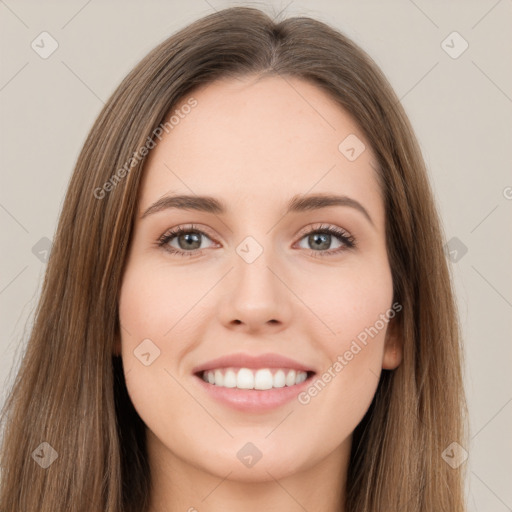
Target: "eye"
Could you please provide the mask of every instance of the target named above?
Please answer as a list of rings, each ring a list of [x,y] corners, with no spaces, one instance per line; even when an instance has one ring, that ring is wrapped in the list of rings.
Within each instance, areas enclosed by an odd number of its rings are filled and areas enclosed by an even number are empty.
[[[302,235],[300,242],[304,241],[312,247],[310,254],[315,257],[321,257],[336,254],[355,248],[356,244],[355,238],[345,231],[335,226],[326,225],[322,225],[309,231]],[[181,226],[172,229],[164,233],[157,241],[157,245],[172,254],[180,256],[199,256],[205,248],[202,243],[202,238],[211,239],[204,231],[198,229],[193,225],[188,226]],[[333,249],[325,250],[330,248],[333,240],[339,245]],[[307,248],[300,244],[300,248]]]
[[[173,254],[181,256],[192,256],[197,255],[205,248],[202,244],[202,237],[210,238],[206,233],[201,230],[197,229],[192,225],[188,227],[180,226],[164,233],[157,241],[158,246]]]
[[[301,239],[302,242],[304,239],[306,244],[313,248],[311,254],[314,258],[318,256],[322,257],[340,253],[347,250],[355,248],[356,244],[355,238],[345,231],[337,227],[328,225],[326,226],[321,226],[306,233]],[[333,241],[333,236],[338,245],[339,246],[329,250],[323,250],[325,249],[329,249]],[[309,248],[302,245],[300,246],[303,248]]]

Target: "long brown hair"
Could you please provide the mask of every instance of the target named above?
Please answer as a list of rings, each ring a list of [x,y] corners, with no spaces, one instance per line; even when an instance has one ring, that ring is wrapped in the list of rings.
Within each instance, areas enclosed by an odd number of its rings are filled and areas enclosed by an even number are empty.
[[[256,9],[236,6],[197,20],[156,47],[125,78],[107,102],[91,130],[78,159],[62,209],[27,350],[3,410],[2,479],[0,509],[4,512],[46,512],[69,511],[142,512],[147,510],[150,481],[143,424],[127,394],[120,357],[113,356],[114,344],[120,337],[118,295],[137,205],[139,185],[145,158],[133,158],[166,119],[173,107],[197,87],[223,77],[238,77],[250,74],[302,78],[324,90],[356,120],[378,159],[377,173],[385,201],[387,246],[394,287],[394,299],[404,307],[397,321],[403,340],[403,363],[394,371],[383,370],[373,403],[354,433],[347,483],[346,512],[431,512],[464,510],[463,465],[455,470],[443,460],[442,453],[453,441],[465,446],[466,416],[459,326],[450,275],[443,249],[444,238],[422,156],[407,117],[384,75],[366,53],[341,33],[322,22],[300,16],[278,22]],[[38,457],[52,463],[46,468],[36,462]]]

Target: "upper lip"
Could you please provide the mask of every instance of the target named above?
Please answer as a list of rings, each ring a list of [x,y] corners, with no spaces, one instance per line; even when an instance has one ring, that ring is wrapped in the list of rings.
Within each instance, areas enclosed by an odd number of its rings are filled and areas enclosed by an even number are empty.
[[[195,367],[192,371],[194,373],[200,373],[207,370],[211,370],[221,368],[233,367],[259,369],[264,368],[287,368],[299,370],[307,372],[314,372],[313,369],[293,359],[278,354],[270,353],[263,354],[256,356],[241,353],[237,353],[220,357],[206,362]]]

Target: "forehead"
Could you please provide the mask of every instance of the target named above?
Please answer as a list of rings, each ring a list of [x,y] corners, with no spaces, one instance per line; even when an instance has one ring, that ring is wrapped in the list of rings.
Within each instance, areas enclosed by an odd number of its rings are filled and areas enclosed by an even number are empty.
[[[174,107],[171,115],[175,115],[172,128],[151,151],[146,163],[141,189],[141,210],[166,193],[204,194],[223,198],[229,204],[270,204],[283,205],[292,195],[312,193],[336,193],[348,195],[367,204],[377,218],[384,214],[375,170],[377,166],[372,150],[354,119],[327,94],[311,83],[292,77],[271,76],[263,78],[250,77],[223,79],[197,89]],[[191,98],[198,103],[192,108],[183,108]],[[354,152],[345,153],[352,146],[356,152],[357,159],[353,159]]]

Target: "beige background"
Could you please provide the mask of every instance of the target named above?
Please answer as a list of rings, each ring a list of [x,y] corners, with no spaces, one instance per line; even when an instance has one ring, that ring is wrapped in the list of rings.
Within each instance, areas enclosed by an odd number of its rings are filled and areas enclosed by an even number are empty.
[[[3,246],[0,279],[1,326],[0,367],[2,402],[20,360],[45,269],[45,249],[52,239],[67,183],[84,139],[102,105],[127,72],[155,45],[196,18],[230,5],[249,5],[263,8],[269,13],[305,14],[335,25],[368,51],[382,69],[399,95],[417,133],[430,173],[450,247],[458,250],[453,266],[466,350],[466,380],[471,418],[471,443],[465,447],[469,454],[469,511],[503,512],[512,510],[512,384],[511,367],[512,301],[512,248],[511,225],[512,195],[511,154],[512,133],[511,0],[431,2],[415,0],[377,2],[347,1],[307,1],[230,2],[214,0],[122,1],[79,0],[54,2],[0,0],[1,73],[0,78],[1,159],[0,220]],[[59,43],[56,51],[44,60],[30,45],[45,30]],[[470,46],[457,58],[450,57],[441,44],[455,30]],[[452,35],[444,45],[453,54],[463,48],[464,41]]]

